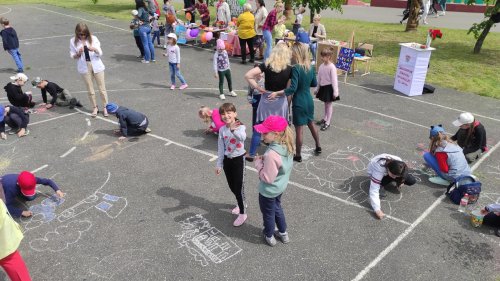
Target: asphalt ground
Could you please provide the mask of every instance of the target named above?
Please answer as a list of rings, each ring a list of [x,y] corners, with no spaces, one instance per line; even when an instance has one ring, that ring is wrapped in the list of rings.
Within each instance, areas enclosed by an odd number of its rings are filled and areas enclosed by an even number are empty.
[[[500,241],[489,227],[473,228],[467,217],[457,212],[457,207],[442,196],[444,189],[428,182],[428,171],[422,164],[421,152],[428,142],[428,126],[441,123],[452,132],[451,123],[463,109],[473,112],[487,129],[490,152],[473,166],[474,173],[484,182],[480,205],[500,201],[500,160],[499,101],[446,89],[437,89],[436,94],[410,98],[399,95],[392,89],[393,78],[376,74],[348,79],[348,84],[340,84],[341,101],[335,104],[332,128],[319,134],[323,151],[322,156],[309,156],[314,141],[306,130],[303,163],[294,165],[290,183],[283,197],[291,243],[270,248],[261,241],[262,222],[257,199],[258,178],[251,165],[247,166],[245,181],[249,220],[238,229],[231,225],[235,217],[229,212],[235,201],[223,176],[215,176],[216,137],[203,135],[204,125],[198,120],[197,111],[202,104],[217,108],[221,103],[212,73],[211,50],[182,46],[182,71],[191,88],[182,91],[169,89],[167,64],[160,48],[156,50],[157,64],[141,65],[135,57],[138,53],[127,23],[44,5],[0,7],[0,13],[6,12],[21,38],[21,50],[29,77],[41,76],[66,88],[86,106],[79,111],[57,108],[31,115],[30,136],[21,139],[11,136],[0,144],[0,169],[3,174],[29,170],[41,177],[53,178],[66,194],[65,201],[58,205],[45,199],[52,194],[47,187],[39,187],[40,195],[35,201],[19,203],[42,213],[30,219],[20,220],[26,235],[20,248],[34,280],[398,280],[441,280],[447,278],[474,280],[494,280],[500,276]],[[75,24],[84,20],[101,42],[106,66],[106,84],[110,100],[147,114],[153,131],[150,135],[119,143],[111,131],[116,127],[114,117],[90,119],[85,87],[74,62],[69,56],[68,46]],[[388,217],[382,221],[376,220],[370,210],[367,194],[369,182],[365,169],[371,156],[388,152],[400,156],[412,167],[419,183],[398,193],[389,193],[381,204]],[[251,66],[241,66],[236,57],[232,62],[233,83],[240,96],[226,100],[235,104],[250,136],[251,109],[246,100],[246,84],[242,76]],[[0,80],[6,85],[14,69],[12,60],[5,52],[0,57]],[[322,118],[322,104],[316,100],[315,117]],[[32,89],[37,102],[42,101],[38,89]],[[0,101],[8,103],[4,95]]]

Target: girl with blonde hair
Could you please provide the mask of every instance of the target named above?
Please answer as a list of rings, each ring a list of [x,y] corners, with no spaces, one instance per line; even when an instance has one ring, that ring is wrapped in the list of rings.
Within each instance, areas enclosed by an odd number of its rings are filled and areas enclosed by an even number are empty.
[[[317,83],[315,71],[311,66],[308,45],[296,42],[292,47],[292,60],[295,65],[292,67],[291,81],[290,85],[287,89],[274,92],[268,97],[272,99],[283,95],[292,96],[292,112],[293,118],[292,123],[294,124],[296,132],[296,152],[293,161],[302,162],[301,149],[303,141],[303,126],[307,125],[315,141],[316,147],[314,151],[317,156],[322,152],[320,145],[318,132],[313,123],[314,117],[314,105],[310,89],[312,87],[316,87]]]
[[[255,130],[263,135],[264,141],[269,145],[264,155],[256,158],[255,166],[258,172],[260,181],[259,186],[259,204],[263,216],[264,226],[264,239],[268,245],[273,246],[277,243],[274,236],[275,226],[278,228],[278,238],[285,244],[289,242],[285,217],[281,204],[281,197],[287,186],[291,172],[293,164],[292,156],[294,151],[294,135],[286,119],[280,116],[271,115],[261,124],[254,126]]]
[[[283,90],[288,87],[288,83],[290,78],[292,68],[290,64],[291,60],[291,52],[286,43],[278,43],[272,52],[268,60],[264,63],[252,69],[245,74],[245,78],[251,86],[262,94],[257,110],[256,117],[256,124],[262,123],[268,116],[273,115],[281,116],[286,119],[288,118],[288,100],[284,95],[277,97],[270,98],[271,92]],[[260,144],[261,134],[254,130],[253,133],[249,154],[246,158],[247,161],[252,162],[256,154],[257,149]],[[258,85],[257,81],[263,72],[265,76],[264,88]]]
[[[438,184],[447,185],[451,182],[454,182],[457,178],[462,176],[471,175],[471,170],[463,153],[461,148],[446,134],[441,124],[436,126],[431,126],[430,137],[429,152],[425,153],[423,157],[426,163],[435,171],[438,176],[430,178],[429,181]]]

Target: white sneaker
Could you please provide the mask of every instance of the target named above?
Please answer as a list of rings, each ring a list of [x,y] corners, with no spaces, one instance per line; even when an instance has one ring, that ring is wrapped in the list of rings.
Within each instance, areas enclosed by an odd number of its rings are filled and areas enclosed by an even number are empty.
[[[222,95],[219,95],[219,97],[221,100],[225,100],[226,99],[224,94],[220,94]]]
[[[315,65],[317,63],[313,60],[311,63],[311,65]]]
[[[141,60],[141,63],[148,64],[151,62],[145,60]]]
[[[270,246],[273,247],[276,245],[276,240],[274,236],[271,236],[270,238],[264,235],[265,242]]]
[[[230,96],[235,97],[238,95],[233,91],[232,91],[227,94]]]
[[[163,49],[167,49],[167,45],[163,45]]]

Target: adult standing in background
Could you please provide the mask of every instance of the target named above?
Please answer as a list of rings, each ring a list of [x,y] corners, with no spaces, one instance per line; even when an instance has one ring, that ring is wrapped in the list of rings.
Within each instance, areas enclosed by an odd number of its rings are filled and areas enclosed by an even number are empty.
[[[238,34],[241,50],[242,64],[246,64],[246,53],[247,45],[250,52],[250,63],[253,63],[255,58],[255,52],[253,44],[253,41],[256,35],[255,28],[255,20],[254,16],[251,12],[252,6],[248,3],[243,4],[244,12],[238,16],[237,24],[238,30]]]
[[[193,12],[194,9],[195,11],[195,0],[184,0],[184,8],[185,14],[187,19],[188,16],[186,15],[189,14],[191,15],[191,18],[190,23],[195,23],[195,16]]]
[[[283,2],[279,1],[277,1],[274,6],[274,8],[267,16],[264,24],[262,28],[263,30],[263,36],[266,44],[266,48],[264,54],[264,60],[266,60],[269,56],[271,54],[273,41],[272,34],[274,28],[278,23],[278,15],[284,10],[284,6]]]
[[[152,17],[155,13],[159,16],[160,15],[160,11],[157,3],[156,0],[147,0],[147,4],[148,12]]]
[[[95,96],[95,93],[93,85],[93,80],[95,80],[98,86],[103,105],[103,113],[104,117],[109,116],[104,106],[108,103],[108,98],[105,83],[105,78],[104,73],[105,67],[101,59],[103,54],[98,37],[91,35],[86,23],[77,23],[75,30],[75,37],[71,38],[70,43],[70,56],[77,61],[77,67],[78,71],[82,76],[86,85],[90,102],[93,108],[91,117],[96,117],[99,111]]]
[[[256,0],[256,9],[254,19],[255,17],[255,25],[256,37],[254,41],[255,45],[259,50],[260,59],[263,59],[263,45],[264,47],[263,41],[264,43],[263,36],[263,31],[262,29],[266,20],[268,13],[268,12],[265,6],[265,1],[263,0]]]
[[[223,26],[227,26],[230,21],[231,21],[230,8],[228,4],[225,0],[218,0],[220,1],[216,4],[217,14],[217,21],[223,23]]]
[[[255,119],[255,124],[260,124],[271,115],[276,115],[288,119],[288,113],[289,103],[287,98],[283,94],[274,98],[270,98],[271,92],[281,91],[287,88],[290,78],[292,69],[291,62],[291,51],[285,42],[279,42],[272,51],[270,56],[265,62],[250,70],[245,74],[245,78],[253,89],[257,90],[261,93],[261,97],[258,106]],[[252,162],[256,155],[257,149],[260,144],[261,138],[261,134],[254,129],[248,154],[245,160]],[[258,85],[258,77],[263,74],[265,75],[264,88]]]
[[[319,14],[315,14],[313,18],[313,23],[310,27],[309,32],[309,36],[315,38],[319,41],[322,41],[326,39],[326,30],[324,26],[320,23],[321,19],[321,15]],[[310,45],[311,52],[312,54],[313,62],[317,61],[316,60],[317,42],[311,42]]]
[[[295,127],[296,133],[296,152],[293,161],[302,162],[301,151],[303,140],[303,129],[304,125],[307,125],[314,139],[316,148],[313,152],[317,155],[322,152],[320,145],[318,131],[313,123],[314,119],[314,104],[310,90],[311,87],[316,87],[317,85],[315,70],[311,65],[308,45],[296,42],[292,47],[292,61],[296,64],[292,67],[291,80],[290,86],[286,89],[272,93],[269,97],[271,99],[281,95],[292,96],[292,112],[293,120],[292,122]]]
[[[139,34],[143,45],[144,53],[144,59],[140,62],[145,63],[150,63],[150,61],[155,62],[155,53],[154,46],[152,41],[151,32],[151,28],[149,20],[149,14],[147,10],[146,5],[142,0],[137,0],[136,3],[138,8],[139,28]]]

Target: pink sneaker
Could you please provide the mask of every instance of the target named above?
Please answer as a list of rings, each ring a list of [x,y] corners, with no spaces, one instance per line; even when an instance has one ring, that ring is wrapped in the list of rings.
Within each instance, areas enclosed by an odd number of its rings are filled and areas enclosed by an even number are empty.
[[[247,218],[247,214],[242,214],[238,215],[237,219],[234,221],[233,226],[237,227],[242,225],[246,220]]]
[[[175,89],[175,85],[171,85],[170,89],[173,90]]]
[[[231,213],[235,215],[239,214],[240,212],[239,206],[236,206],[236,207],[232,209]]]
[[[184,84],[180,86],[179,89],[182,90],[187,88],[189,86],[186,84]]]

